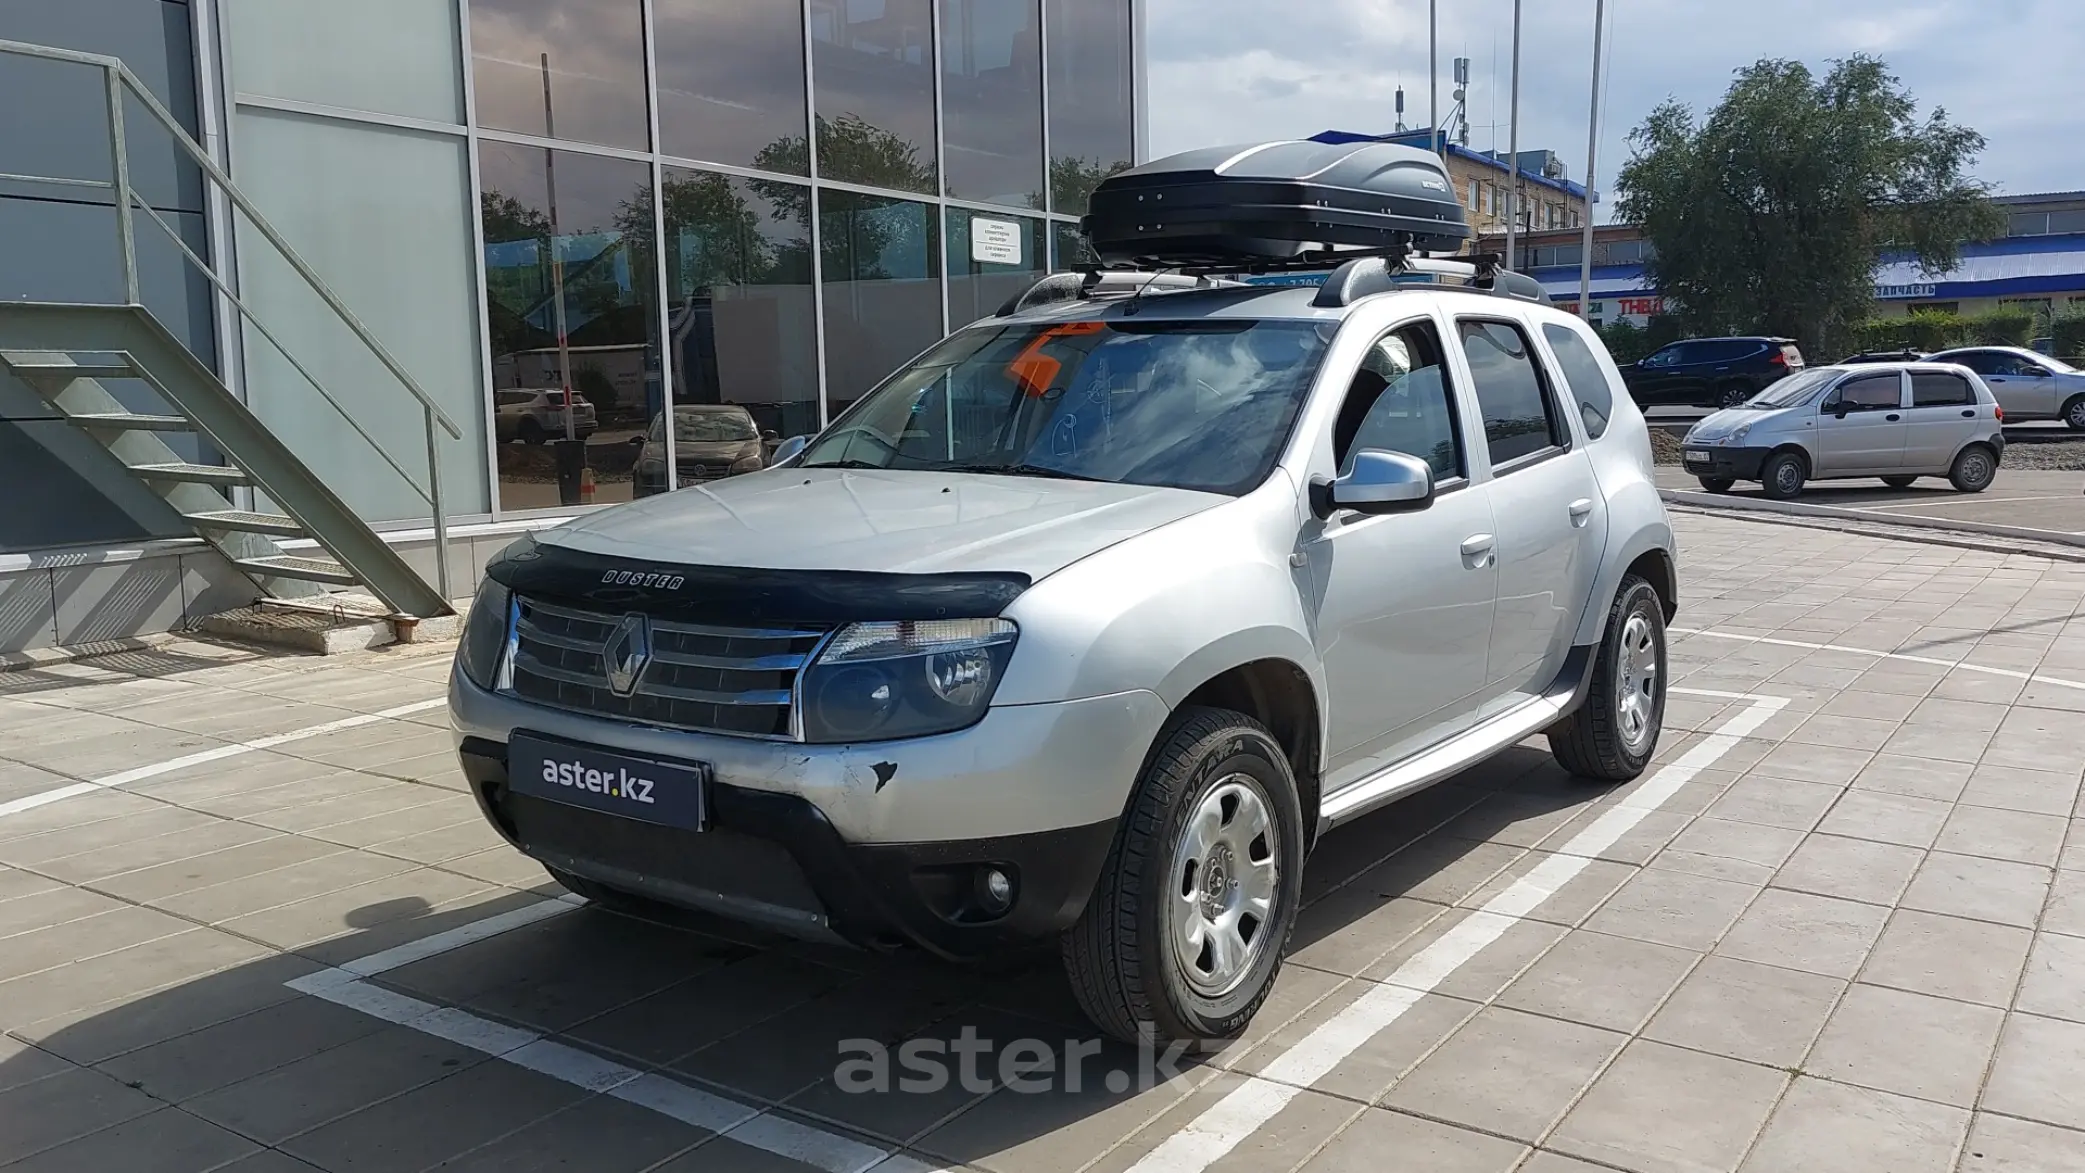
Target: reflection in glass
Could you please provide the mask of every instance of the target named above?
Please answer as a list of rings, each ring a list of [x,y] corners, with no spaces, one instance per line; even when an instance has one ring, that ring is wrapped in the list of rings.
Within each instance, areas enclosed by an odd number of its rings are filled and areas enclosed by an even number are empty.
[[[780,439],[815,432],[819,427],[809,188],[781,181],[743,179],[695,170],[667,169],[664,175],[667,303],[673,359],[673,444],[678,485],[685,486],[763,468]],[[666,427],[662,413],[651,420],[648,444],[635,469],[635,493],[641,496],[666,489]]]
[[[956,328],[994,313],[1004,302],[1024,291],[1045,273],[1043,221],[950,208],[947,215],[949,322]]]
[[[1093,187],[1105,177],[1132,165],[1132,130],[1131,15],[1128,0],[1050,0],[1046,5],[1049,83],[1050,182],[1053,212],[1083,215]]]
[[[808,175],[803,146],[806,125],[802,9],[800,0],[653,0],[661,148],[664,154]]]
[[[942,18],[943,124],[944,169],[947,195],[962,199],[1035,208],[1043,208],[1042,107],[1038,0],[944,0]]]
[[[933,194],[936,176],[931,0],[810,0],[820,176],[877,187]],[[773,168],[802,174],[800,166]]]
[[[594,0],[577,6],[569,0],[470,0],[472,57],[479,123],[482,127],[642,150],[649,147],[641,0]]]
[[[488,142],[480,145],[488,320],[493,352],[494,415],[501,509],[519,510],[627,500],[644,433],[661,400],[653,220],[648,165],[632,161]],[[560,479],[559,444],[581,440],[585,458]]]
[[[1098,258],[1076,224],[1053,222],[1053,254],[1051,267],[1053,271],[1065,271],[1098,265]]]
[[[826,334],[827,390],[833,417],[892,371],[941,337],[942,315],[937,210],[925,204],[823,189],[818,195],[823,267],[823,298]]]

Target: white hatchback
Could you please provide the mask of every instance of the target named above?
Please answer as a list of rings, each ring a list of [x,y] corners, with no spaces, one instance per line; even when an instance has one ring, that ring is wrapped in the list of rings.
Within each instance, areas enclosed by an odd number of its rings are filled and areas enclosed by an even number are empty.
[[[1781,380],[1741,406],[1717,412],[1694,425],[1683,441],[1682,466],[1710,492],[1727,492],[1739,481],[1759,481],[1768,498],[1787,500],[1799,495],[1809,480],[1878,477],[1894,488],[1909,487],[1919,476],[1945,476],[1958,491],[1973,493],[1987,489],[1995,478],[2004,449],[2003,412],[1983,378],[1965,366],[1930,361],[1812,368]]]

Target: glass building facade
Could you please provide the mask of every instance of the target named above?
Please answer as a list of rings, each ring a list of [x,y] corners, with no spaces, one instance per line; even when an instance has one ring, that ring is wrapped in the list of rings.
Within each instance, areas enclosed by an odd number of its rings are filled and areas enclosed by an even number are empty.
[[[557,441],[583,440],[593,502],[608,503],[760,468],[780,439],[812,432],[941,335],[984,314],[1053,266],[1077,261],[1076,221],[1094,184],[1136,157],[1137,23],[1134,0],[467,0],[469,134],[476,159],[490,399],[491,508],[500,513],[568,507],[571,485],[559,486]]]

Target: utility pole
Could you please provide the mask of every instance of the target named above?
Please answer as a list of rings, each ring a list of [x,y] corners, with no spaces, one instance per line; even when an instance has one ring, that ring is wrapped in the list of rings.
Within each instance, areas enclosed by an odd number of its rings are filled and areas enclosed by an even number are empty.
[[[1583,228],[1579,299],[1580,314],[1583,319],[1591,320],[1591,280],[1594,246],[1594,213],[1597,149],[1599,126],[1599,103],[1601,91],[1601,56],[1605,0],[1595,0],[1596,6],[1593,46],[1591,95],[1589,117],[1587,168],[1585,182],[1587,197]]]
[[[1520,174],[1517,145],[1519,81],[1522,17],[1522,0],[1514,0],[1511,58],[1511,88],[1509,112],[1509,193],[1507,199],[1507,232],[1505,266],[1509,269],[1517,269],[1516,245],[1518,216],[1521,202]]]

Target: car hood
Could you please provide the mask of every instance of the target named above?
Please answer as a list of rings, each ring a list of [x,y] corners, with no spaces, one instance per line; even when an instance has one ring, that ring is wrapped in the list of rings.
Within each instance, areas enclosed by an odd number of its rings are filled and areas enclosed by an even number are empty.
[[[1749,425],[1756,428],[1785,418],[1793,408],[1760,408],[1741,407],[1720,410],[1698,421],[1687,434],[1687,440],[1710,441],[1723,439],[1741,427]]]
[[[537,534],[540,543],[606,556],[687,565],[925,573],[1010,570],[1038,579],[1110,545],[1228,501],[1223,495],[1146,486],[979,474],[782,468],[685,489],[609,509]]]

